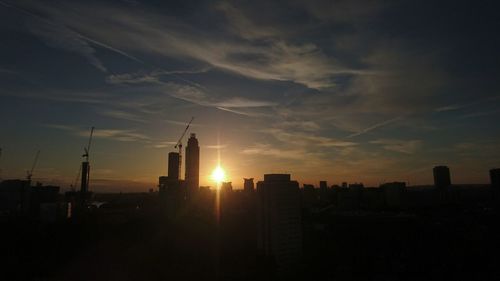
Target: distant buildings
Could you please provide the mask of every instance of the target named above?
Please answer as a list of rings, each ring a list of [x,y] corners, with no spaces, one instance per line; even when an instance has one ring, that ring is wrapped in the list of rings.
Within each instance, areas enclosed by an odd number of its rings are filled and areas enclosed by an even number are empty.
[[[380,186],[381,191],[382,189],[385,206],[389,208],[397,208],[402,207],[403,203],[403,199],[404,193],[406,189],[406,183],[404,182],[392,182],[388,183],[385,183],[381,185]]]
[[[450,169],[446,166],[437,166],[433,168],[434,184],[434,186],[439,189],[443,189],[449,187],[451,184]]]
[[[185,175],[185,179],[188,191],[188,193],[196,191],[199,187],[199,174],[200,154],[200,150],[196,136],[193,132],[190,136],[185,152],[186,164]]]
[[[226,192],[231,192],[233,191],[232,182],[222,182],[221,187],[222,192],[228,193]]]
[[[182,160],[178,152],[172,152],[168,153],[167,172],[169,176],[160,176],[159,179],[158,184],[160,196],[167,196],[169,193],[173,199],[181,201],[195,193],[199,188],[199,157],[200,149],[195,134],[191,134],[185,152],[185,161],[186,165],[185,170],[185,179],[181,180],[181,162]]]
[[[327,188],[327,181],[320,181],[319,183],[321,191],[322,190],[326,190]]]
[[[249,192],[254,191],[254,178],[244,178],[244,191],[245,191]]]
[[[298,263],[302,252],[302,234],[300,196],[299,185],[297,181],[290,181],[290,174],[266,174],[263,181],[257,182],[257,206],[258,246],[259,250],[264,256],[273,258],[277,266],[278,271],[291,268]]]
[[[498,169],[491,169],[489,172],[490,176],[490,180],[491,186],[492,188],[498,191],[500,191],[500,168],[496,168]]]
[[[60,218],[68,218],[68,204],[61,203],[59,194],[60,186],[45,186],[39,183],[33,187],[30,180],[6,180],[1,182],[0,183],[0,216],[12,216],[16,217],[23,216],[27,216],[45,221],[54,221]]]

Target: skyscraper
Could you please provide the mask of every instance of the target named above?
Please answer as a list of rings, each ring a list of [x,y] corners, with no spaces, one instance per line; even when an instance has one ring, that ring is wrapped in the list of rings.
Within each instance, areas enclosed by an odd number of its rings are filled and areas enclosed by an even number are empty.
[[[266,174],[263,181],[257,182],[257,195],[258,207],[257,211],[258,219],[258,248],[264,256],[273,258],[276,263],[278,271],[287,271],[293,268],[299,261],[302,251],[302,240],[299,185],[297,181],[290,181],[290,174]]]
[[[449,187],[451,184],[450,169],[446,166],[437,166],[433,168],[434,184],[436,188],[440,188],[441,189]]]
[[[244,178],[244,191],[254,191],[254,183],[253,178]]]
[[[187,186],[188,192],[196,191],[199,187],[199,158],[200,152],[198,142],[194,133],[191,133],[185,152],[186,163],[185,174],[185,179]]]
[[[180,178],[179,161],[179,153],[175,152],[171,152],[169,153],[168,154],[168,178],[172,180],[177,180]]]
[[[326,190],[327,188],[327,181],[320,181],[319,183],[321,191],[322,190]]]

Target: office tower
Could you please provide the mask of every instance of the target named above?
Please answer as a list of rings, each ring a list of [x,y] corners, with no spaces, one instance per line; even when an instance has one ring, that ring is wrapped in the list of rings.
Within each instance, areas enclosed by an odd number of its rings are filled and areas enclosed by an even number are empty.
[[[88,188],[89,184],[90,166],[88,161],[83,161],[81,164],[81,189],[80,187],[81,204],[85,204],[86,198],[87,200],[89,190]]]
[[[259,181],[257,185],[258,245],[259,250],[263,255],[274,259],[276,263],[278,272],[285,272],[293,268],[299,261],[302,251],[302,241],[300,200],[299,185],[297,181],[290,181],[290,174],[266,174],[263,181]]]
[[[254,183],[253,178],[244,178],[244,191],[254,191]]]
[[[500,191],[500,168],[496,168],[498,169],[492,169],[489,171],[490,175],[490,179],[491,187],[495,189],[496,190]]]
[[[397,208],[402,206],[403,204],[404,196],[406,188],[406,183],[404,182],[392,182],[388,183],[385,183],[380,185],[379,187],[382,191],[385,205],[390,208]]]
[[[451,184],[450,171],[448,167],[446,166],[437,166],[433,168],[434,184],[436,188],[438,188],[442,189],[450,186]]]
[[[177,152],[170,152],[168,155],[168,178],[172,180],[178,180],[180,177],[180,173],[179,166],[180,168],[179,157],[179,153]]]
[[[228,193],[226,192],[231,192],[233,191],[232,182],[222,182],[221,187],[221,191],[225,192]]]
[[[321,181],[319,182],[320,184],[320,189],[322,190],[326,190],[327,188],[327,181]]]
[[[194,133],[191,133],[185,152],[186,163],[185,174],[185,180],[187,184],[188,192],[194,191],[198,189],[199,185],[199,158],[200,152],[198,142]]]

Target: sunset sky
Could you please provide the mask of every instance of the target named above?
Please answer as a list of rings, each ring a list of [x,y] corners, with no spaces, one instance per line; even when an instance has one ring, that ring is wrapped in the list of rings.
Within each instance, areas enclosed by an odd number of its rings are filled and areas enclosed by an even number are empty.
[[[229,180],[240,189],[246,176],[261,179],[264,173],[289,173],[302,184],[327,180],[329,184],[358,181],[372,187],[387,181],[408,181],[411,185],[432,183],[432,166],[449,165],[454,183],[487,183],[489,168],[500,167],[500,19],[497,1],[180,1],[13,1],[0,0],[0,116],[1,178],[22,178],[31,166],[37,150],[42,151],[32,179],[67,189],[76,176],[91,126],[96,126],[91,155],[91,188],[95,191],[144,191],[157,184],[158,176],[166,174],[167,157],[191,116],[195,118],[189,132],[197,135],[201,149],[200,184],[213,186],[209,176],[216,165],[218,151]]]

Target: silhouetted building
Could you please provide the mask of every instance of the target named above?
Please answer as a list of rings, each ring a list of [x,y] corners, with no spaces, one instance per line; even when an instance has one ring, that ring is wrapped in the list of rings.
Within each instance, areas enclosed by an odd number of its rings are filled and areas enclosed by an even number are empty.
[[[180,177],[180,171],[179,166],[180,168],[180,164],[179,160],[180,160],[178,152],[172,152],[168,153],[168,178],[178,180]]]
[[[352,183],[354,184],[349,184],[349,189],[354,190],[362,190],[364,187],[363,183]]]
[[[303,189],[306,190],[314,190],[314,185],[310,184],[303,184]]]
[[[384,203],[385,201],[385,206],[391,208],[397,208],[402,207],[403,203],[403,199],[404,193],[406,189],[406,183],[404,182],[392,182],[388,183],[381,184],[380,187],[383,193]]]
[[[29,213],[30,209],[31,190],[30,181],[26,180],[5,180],[0,183],[0,211],[5,214],[10,215],[26,215]]]
[[[498,191],[500,191],[500,169],[498,168],[496,169],[491,169],[489,172],[490,176],[490,180],[491,186],[492,188]]]
[[[89,195],[89,182],[90,170],[90,166],[88,161],[84,161],[83,163],[82,161],[81,174],[81,178],[80,199],[80,204],[83,205],[87,202]]]
[[[450,169],[446,166],[437,166],[433,168],[434,184],[436,188],[443,189],[449,187],[451,184]]]
[[[327,181],[321,181],[319,182],[320,186],[321,191],[322,190],[326,190],[327,188]]]
[[[199,187],[199,165],[200,151],[199,147],[198,142],[194,133],[190,135],[186,149],[186,160],[185,179],[187,186],[188,192],[196,191]]]
[[[222,191],[228,193],[226,192],[231,192],[233,191],[232,182],[222,182],[221,187],[221,189]]]
[[[68,213],[67,204],[59,202],[59,186],[43,186],[40,182],[35,186],[31,186],[31,181],[27,180],[6,180],[0,183],[0,214],[10,216],[29,216],[35,219],[40,219],[43,221],[54,221],[59,218],[67,217],[64,212]]]
[[[244,191],[249,191],[247,192],[254,191],[254,179],[252,178],[244,178]]]
[[[264,256],[273,258],[277,266],[278,272],[292,269],[294,265],[298,263],[302,253],[302,234],[300,196],[299,191],[299,185],[297,181],[290,181],[290,174],[266,174],[263,181],[257,183],[258,210],[257,208],[258,222],[258,248]]]

